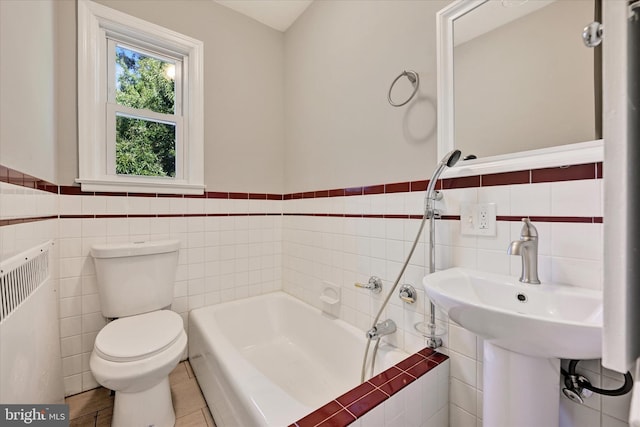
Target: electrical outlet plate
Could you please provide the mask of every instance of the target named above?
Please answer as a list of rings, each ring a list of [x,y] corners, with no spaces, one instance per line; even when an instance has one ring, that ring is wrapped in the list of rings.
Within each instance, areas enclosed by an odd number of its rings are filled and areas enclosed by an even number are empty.
[[[461,224],[461,234],[466,235],[491,236],[496,236],[496,203],[483,203],[479,204],[463,203],[460,208]]]

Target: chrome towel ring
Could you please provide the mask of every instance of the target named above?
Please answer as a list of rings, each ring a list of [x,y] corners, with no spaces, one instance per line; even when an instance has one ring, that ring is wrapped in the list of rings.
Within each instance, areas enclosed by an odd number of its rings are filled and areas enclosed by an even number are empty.
[[[395,107],[399,107],[404,105],[408,103],[416,94],[418,90],[419,86],[419,75],[414,71],[407,71],[405,70],[399,75],[394,79],[389,89],[388,96],[388,101],[391,105]],[[407,100],[401,103],[396,103],[392,100],[391,95],[394,86],[399,79],[404,76],[406,76],[413,86],[414,90],[413,91]]]

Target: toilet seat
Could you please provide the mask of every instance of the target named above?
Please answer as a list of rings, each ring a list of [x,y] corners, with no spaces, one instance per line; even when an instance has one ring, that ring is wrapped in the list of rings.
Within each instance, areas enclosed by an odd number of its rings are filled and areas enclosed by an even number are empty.
[[[153,312],[117,319],[106,325],[96,337],[94,349],[97,355],[106,360],[114,362],[130,362],[151,357],[163,351],[175,343],[184,331],[182,317],[171,310],[160,310]]]

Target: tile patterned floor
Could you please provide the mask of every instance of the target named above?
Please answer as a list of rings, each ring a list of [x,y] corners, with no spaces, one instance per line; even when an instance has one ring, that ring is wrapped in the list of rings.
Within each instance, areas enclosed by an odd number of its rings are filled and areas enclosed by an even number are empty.
[[[215,427],[215,424],[188,361],[180,363],[170,375],[170,384],[176,419],[175,427]],[[83,393],[67,397],[64,402],[69,405],[70,427],[110,427],[113,408],[113,397],[108,389],[100,387]]]

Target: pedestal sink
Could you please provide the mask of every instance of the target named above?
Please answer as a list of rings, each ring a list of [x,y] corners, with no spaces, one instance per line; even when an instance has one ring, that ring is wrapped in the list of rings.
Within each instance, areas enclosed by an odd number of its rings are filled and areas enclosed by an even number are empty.
[[[462,268],[452,268],[424,276],[423,283],[426,293],[435,304],[448,314],[449,318],[484,339],[483,375],[483,426],[488,427],[518,426],[516,427],[559,426],[560,359],[593,359],[601,357],[602,305],[602,292],[567,285],[547,283],[533,285],[520,283],[517,278]]]

